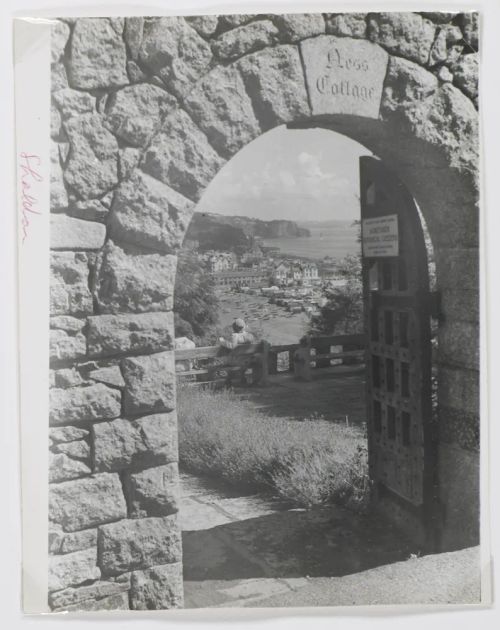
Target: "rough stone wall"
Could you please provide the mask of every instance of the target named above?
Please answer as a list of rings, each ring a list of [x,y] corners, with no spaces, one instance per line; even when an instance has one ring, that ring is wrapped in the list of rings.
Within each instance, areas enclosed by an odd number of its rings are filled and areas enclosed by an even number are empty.
[[[414,194],[418,191],[435,246],[446,319],[441,332],[440,403],[442,407],[442,436],[450,481],[448,515],[457,504],[463,483],[477,499],[472,480],[478,449],[477,188],[477,14],[352,13],[338,14],[215,16],[179,18],[98,18],[60,19],[53,29],[52,60],[50,422],[50,556],[49,605],[55,610],[123,608],[154,609],[182,606],[182,564],[180,535],[177,523],[177,458],[172,304],[177,254],[196,202],[226,160],[258,135],[280,124],[299,124],[316,119],[316,125],[334,128],[366,144],[395,168]],[[315,57],[332,42],[346,54],[369,56],[377,65],[372,103],[355,102],[352,111],[340,111],[314,91]],[[449,448],[471,453],[471,466],[458,479]],[[416,150],[405,171],[404,156],[413,146]],[[469,508],[463,504],[455,517],[460,520]],[[444,177],[449,185],[436,195]]]

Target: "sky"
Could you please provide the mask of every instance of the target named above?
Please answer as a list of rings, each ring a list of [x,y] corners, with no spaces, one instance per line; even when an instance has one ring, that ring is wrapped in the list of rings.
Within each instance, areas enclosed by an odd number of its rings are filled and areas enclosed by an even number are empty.
[[[200,212],[212,212],[225,215],[240,215],[267,220],[276,219],[287,219],[298,221],[352,220],[359,218],[359,183],[358,158],[362,155],[372,155],[368,149],[347,137],[329,130],[321,129],[290,130],[283,126],[264,134],[239,151],[221,170],[207,188],[196,209]]]

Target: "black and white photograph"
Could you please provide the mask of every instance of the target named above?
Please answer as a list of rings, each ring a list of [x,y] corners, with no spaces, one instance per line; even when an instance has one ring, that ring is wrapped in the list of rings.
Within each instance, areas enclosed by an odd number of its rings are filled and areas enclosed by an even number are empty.
[[[47,554],[45,609],[31,612],[160,611],[173,609],[357,607],[482,605],[490,599],[482,568],[480,465],[482,431],[480,321],[480,13],[462,9],[451,11],[220,14],[175,16],[56,17],[50,20],[50,131],[48,262],[50,266],[46,316],[49,353],[40,359],[47,378],[48,418],[39,413],[40,448],[48,446],[46,520],[48,540],[39,552]],[[38,218],[34,198],[44,160],[24,147],[19,155],[21,196],[20,247],[34,239]]]

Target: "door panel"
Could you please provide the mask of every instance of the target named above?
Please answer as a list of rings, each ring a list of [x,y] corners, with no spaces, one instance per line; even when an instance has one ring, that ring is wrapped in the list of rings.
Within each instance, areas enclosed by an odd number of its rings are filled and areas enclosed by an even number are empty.
[[[392,505],[398,520],[418,533],[418,537],[431,544],[434,537],[436,481],[435,450],[432,427],[430,313],[428,264],[423,230],[415,202],[401,182],[376,158],[362,157],[360,161],[360,188],[363,254],[363,280],[365,311],[365,326],[368,340],[367,357],[367,401],[369,456],[370,473],[373,483],[375,502],[384,503],[384,510],[391,512]]]

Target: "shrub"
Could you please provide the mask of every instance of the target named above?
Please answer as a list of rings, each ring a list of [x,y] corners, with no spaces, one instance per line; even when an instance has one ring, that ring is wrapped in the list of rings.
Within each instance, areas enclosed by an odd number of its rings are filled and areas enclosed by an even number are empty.
[[[307,507],[327,503],[343,503],[361,509],[366,506],[368,497],[367,466],[365,440],[361,430],[317,419],[294,420],[266,415],[255,409],[250,402],[243,400],[231,390],[220,391],[200,390],[186,386],[180,388],[178,396],[179,434],[179,453],[181,466],[188,471],[222,479],[232,484],[265,487],[297,506]]]
[[[319,314],[312,317],[309,329],[311,335],[327,335],[359,333],[363,331],[363,293],[361,263],[361,255],[349,255],[337,262],[337,274],[346,281],[345,286],[325,288],[324,292],[327,302],[320,310]]]

